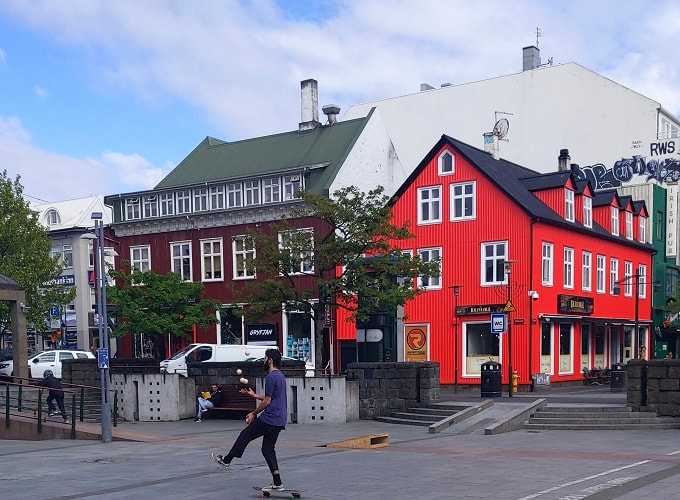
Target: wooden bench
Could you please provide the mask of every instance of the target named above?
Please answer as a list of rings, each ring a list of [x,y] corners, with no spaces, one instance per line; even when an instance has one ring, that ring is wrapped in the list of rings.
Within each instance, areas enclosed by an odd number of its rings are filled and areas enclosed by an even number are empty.
[[[223,395],[223,401],[219,406],[215,406],[207,411],[204,415],[209,415],[212,413],[227,411],[236,412],[251,412],[256,408],[257,400],[249,395],[240,393],[241,385],[225,385],[219,387]]]

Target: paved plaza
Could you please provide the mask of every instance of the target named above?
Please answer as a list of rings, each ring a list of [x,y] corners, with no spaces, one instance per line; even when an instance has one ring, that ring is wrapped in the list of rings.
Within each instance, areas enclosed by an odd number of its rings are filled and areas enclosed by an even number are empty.
[[[303,498],[373,498],[553,500],[600,499],[680,498],[680,433],[676,430],[597,431],[517,431],[496,435],[484,435],[483,427],[534,396],[497,399],[491,411],[485,411],[465,426],[455,426],[439,434],[428,434],[427,428],[365,421],[334,425],[289,425],[281,435],[277,446],[284,486],[304,489]],[[241,460],[236,459],[229,470],[219,469],[210,457],[210,451],[224,453],[245,423],[239,421],[206,419],[202,422],[121,423],[114,433],[145,441],[115,441],[107,444],[87,440],[0,441],[0,494],[7,499],[134,499],[151,498],[234,499],[257,498],[252,486],[268,484],[271,478],[259,450],[260,439],[252,443]],[[351,438],[388,432],[390,446],[372,449],[331,448],[323,445]],[[550,392],[554,402],[619,403],[621,396],[611,396],[603,391],[590,394],[588,401],[575,394]],[[469,394],[452,397],[462,400],[474,397]]]

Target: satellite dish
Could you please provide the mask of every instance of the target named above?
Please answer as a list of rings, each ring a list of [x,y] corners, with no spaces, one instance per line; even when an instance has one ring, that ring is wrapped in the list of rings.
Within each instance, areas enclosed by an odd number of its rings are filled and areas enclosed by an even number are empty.
[[[494,126],[492,133],[499,139],[503,139],[507,134],[509,130],[509,121],[504,118],[499,119]]]

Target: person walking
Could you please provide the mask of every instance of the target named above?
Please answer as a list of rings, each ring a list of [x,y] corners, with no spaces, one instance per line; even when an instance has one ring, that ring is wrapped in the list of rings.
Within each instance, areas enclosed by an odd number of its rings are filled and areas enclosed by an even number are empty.
[[[63,418],[64,423],[70,423],[65,409],[63,388],[60,379],[56,378],[50,369],[44,371],[43,375],[44,379],[39,382],[36,385],[49,388],[48,398],[46,399],[48,407],[48,416],[53,416],[58,415],[54,403],[56,399],[56,404],[60,411]]]
[[[258,395],[250,388],[241,390],[242,393],[247,394],[260,401],[255,409],[246,416],[246,427],[242,430],[229,452],[223,456],[212,453],[212,457],[221,467],[228,468],[234,458],[241,458],[248,444],[255,439],[263,437],[261,451],[268,465],[273,479],[270,485],[262,488],[263,492],[270,491],[283,491],[284,489],[280,474],[275,448],[280,431],[284,430],[287,420],[287,403],[285,375],[280,371],[281,355],[277,349],[267,349],[264,360],[264,365],[268,372],[265,381],[265,388],[264,395]]]
[[[202,413],[207,410],[221,404],[223,399],[223,395],[217,384],[212,384],[209,394],[202,393],[204,394],[197,399],[197,405],[198,407],[195,422],[202,422]]]

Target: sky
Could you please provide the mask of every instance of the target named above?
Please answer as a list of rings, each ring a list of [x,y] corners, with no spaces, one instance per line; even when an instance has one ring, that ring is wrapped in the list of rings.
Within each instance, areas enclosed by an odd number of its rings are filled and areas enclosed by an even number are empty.
[[[19,174],[25,199],[33,204],[151,189],[207,136],[233,141],[294,130],[300,121],[300,81],[313,78],[319,82],[319,106],[332,103],[341,106],[340,117],[353,104],[419,92],[420,84],[465,83],[516,73],[522,70],[522,47],[538,44],[544,64],[552,57],[553,64],[575,62],[661,103],[666,110],[680,117],[680,1],[666,0],[237,0],[1,0],[0,5],[0,167],[12,180]]]

